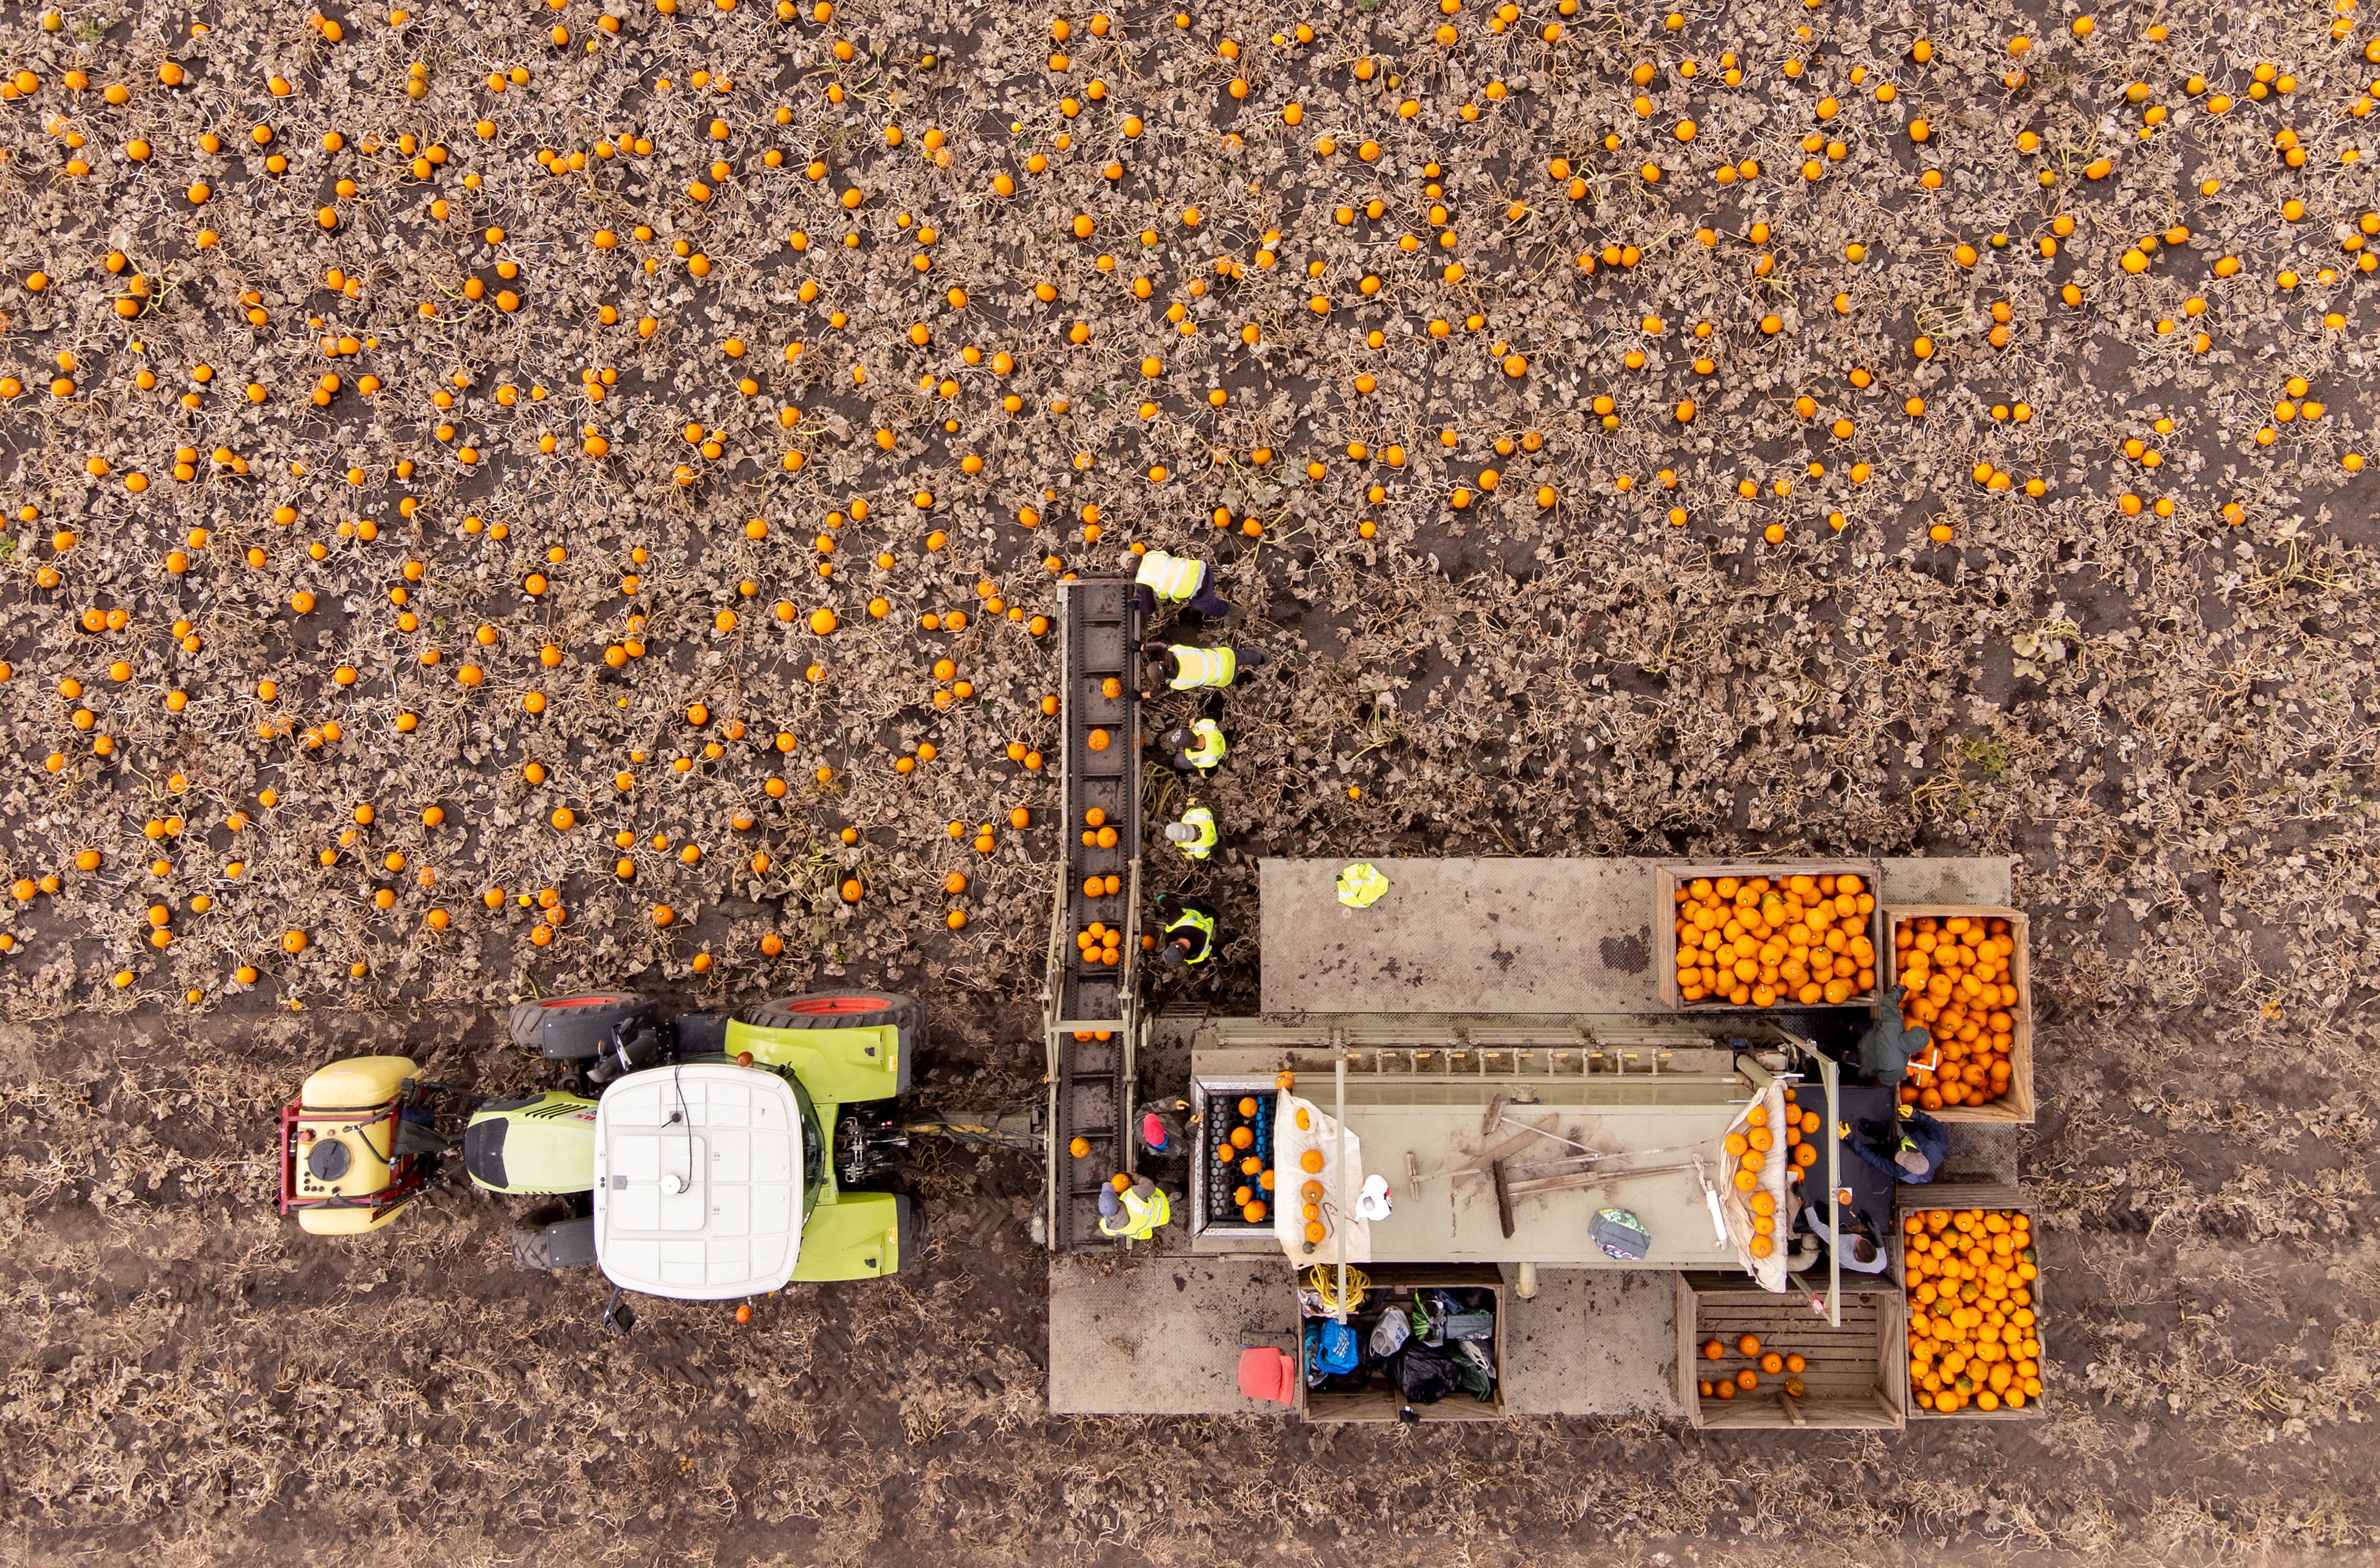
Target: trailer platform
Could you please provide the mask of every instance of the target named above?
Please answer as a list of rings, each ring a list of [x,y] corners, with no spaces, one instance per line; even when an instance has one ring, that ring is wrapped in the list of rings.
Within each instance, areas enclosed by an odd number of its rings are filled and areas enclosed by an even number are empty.
[[[1299,1322],[1293,1278],[1276,1250],[1268,1258],[1148,1254],[1121,1269],[1106,1258],[1053,1258],[1050,1270],[1049,1401],[1053,1415],[1290,1415],[1285,1407],[1249,1401],[1237,1390],[1236,1368],[1243,1348],[1269,1345],[1293,1353]],[[1513,1272],[1506,1270],[1504,1400],[1506,1415],[1575,1416],[1641,1414],[1673,1419],[1682,1416],[1674,1388],[1675,1294],[1670,1272],[1545,1270],[1535,1300],[1512,1297]]]
[[[1599,1015],[1671,1014],[1659,998],[1658,980],[1670,933],[1655,930],[1654,859],[1531,857],[1373,860],[1390,883],[1389,893],[1366,910],[1348,910],[1336,900],[1336,876],[1349,859],[1260,859],[1261,1010],[1267,1017],[1323,1014]],[[1886,858],[1880,903],[2008,905],[2014,864],[2008,857]]]

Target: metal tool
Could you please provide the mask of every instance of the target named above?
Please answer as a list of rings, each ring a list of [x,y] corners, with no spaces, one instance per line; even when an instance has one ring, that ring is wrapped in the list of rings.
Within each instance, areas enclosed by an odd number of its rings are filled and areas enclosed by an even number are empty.
[[[1692,1163],[1677,1163],[1609,1172],[1584,1172],[1509,1183],[1508,1191],[1514,1197],[1553,1192],[1588,1190],[1606,1185],[1637,1177],[1686,1173],[1696,1169]]]
[[[1505,1123],[1506,1100],[1500,1092],[1492,1097],[1483,1119],[1481,1134],[1484,1137],[1493,1133]],[[1526,1130],[1535,1136],[1560,1143],[1586,1154],[1595,1154],[1599,1152],[1584,1144],[1546,1128],[1530,1128],[1526,1123],[1514,1122],[1512,1125]]]
[[[1628,1149],[1568,1157],[1562,1159],[1510,1167],[1512,1172],[1549,1172],[1611,1160],[1648,1158],[1653,1155],[1685,1151],[1701,1146],[1690,1145],[1668,1146],[1647,1149]],[[1408,1178],[1415,1184],[1430,1179],[1451,1179],[1468,1176],[1490,1174],[1493,1165],[1507,1160],[1516,1150],[1509,1143],[1486,1158],[1488,1162],[1470,1168],[1423,1173],[1416,1169],[1411,1154],[1407,1155]]]
[[[1694,1168],[1704,1195],[1715,1229],[1715,1247],[1725,1247],[1729,1241],[1720,1197],[1708,1179],[1701,1161],[1698,1158],[1694,1163]]]
[[[1472,1167],[1427,1172],[1420,1172],[1409,1152],[1407,1159],[1408,1176],[1417,1188],[1421,1182],[1431,1179],[1451,1179],[1464,1176],[1488,1174],[1490,1164],[1499,1160],[1508,1159],[1529,1146],[1543,1131],[1525,1123],[1515,1122],[1509,1124],[1519,1129],[1518,1135],[1493,1147],[1482,1154],[1470,1156],[1479,1162]]]
[[[1513,1183],[1500,1161],[1492,1167],[1502,1234],[1509,1240],[1515,1231],[1512,1204],[1518,1197],[1558,1192],[1590,1190],[1635,1177],[1677,1173],[1698,1169],[1695,1163],[1682,1163],[1610,1172],[1581,1172]]]

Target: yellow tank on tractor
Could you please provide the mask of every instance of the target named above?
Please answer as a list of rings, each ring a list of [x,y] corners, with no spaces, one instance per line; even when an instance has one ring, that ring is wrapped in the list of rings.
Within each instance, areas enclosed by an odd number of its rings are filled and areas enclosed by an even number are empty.
[[[305,1080],[298,1100],[281,1112],[281,1213],[297,1215],[302,1229],[315,1234],[346,1235],[374,1230],[390,1222],[433,1181],[448,1141],[434,1129],[436,1090],[419,1084],[417,1065],[407,1057],[381,1055],[348,1059],[322,1068]]]

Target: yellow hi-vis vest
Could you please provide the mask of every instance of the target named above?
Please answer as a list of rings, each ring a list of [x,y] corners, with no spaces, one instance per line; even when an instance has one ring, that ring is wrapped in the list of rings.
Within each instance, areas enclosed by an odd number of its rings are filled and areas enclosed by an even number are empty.
[[[1337,895],[1340,902],[1353,908],[1366,908],[1385,893],[1390,886],[1388,880],[1370,863],[1359,862],[1344,867],[1337,878]]]
[[[1155,1231],[1170,1222],[1170,1201],[1162,1188],[1156,1188],[1148,1199],[1141,1199],[1135,1191],[1128,1189],[1118,1195],[1123,1211],[1115,1217],[1100,1219],[1099,1228],[1104,1235],[1139,1240],[1149,1239]]]
[[[1180,690],[1230,687],[1236,674],[1236,655],[1231,648],[1206,649],[1186,645],[1172,645],[1170,650],[1176,660],[1178,672],[1169,684],[1172,689]]]
[[[1219,766],[1227,753],[1228,744],[1219,724],[1211,719],[1199,719],[1192,724],[1191,733],[1194,743],[1184,754],[1192,764],[1203,772]]]
[[[1141,557],[1135,577],[1135,585],[1148,587],[1160,602],[1186,602],[1196,593],[1204,579],[1206,565],[1195,558],[1173,556],[1161,550],[1151,552]]]
[[[1185,910],[1164,928],[1164,938],[1170,943],[1177,935],[1195,931],[1199,944],[1197,950],[1184,960],[1187,965],[1205,962],[1211,954],[1217,922],[1213,918],[1194,910]]]
[[[1184,812],[1179,822],[1195,830],[1198,836],[1187,844],[1176,842],[1175,846],[1190,858],[1203,860],[1208,857],[1220,839],[1215,819],[1210,809],[1204,806],[1194,806]]]

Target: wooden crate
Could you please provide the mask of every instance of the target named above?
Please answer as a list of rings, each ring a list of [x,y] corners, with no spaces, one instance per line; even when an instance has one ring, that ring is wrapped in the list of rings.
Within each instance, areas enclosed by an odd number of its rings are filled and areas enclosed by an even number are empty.
[[[2010,957],[2010,975],[2020,996],[2012,1014],[2010,1087],[2000,1098],[1981,1105],[1949,1107],[1929,1113],[1945,1122],[1991,1123],[2031,1125],[2034,1122],[2036,1106],[2034,1088],[2032,1003],[2029,964],[2029,918],[2023,912],[2005,906],[1979,906],[1897,905],[1882,908],[1887,952],[1898,921],[1924,917],[1941,918],[1958,916],[2008,920],[2016,944]],[[1888,988],[1896,982],[1897,969],[1878,971],[1879,985]],[[1893,965],[1896,956],[1887,956],[1885,963]]]
[[[1652,921],[1656,952],[1656,969],[1660,1000],[1670,1009],[1685,1012],[1715,1012],[1740,1015],[1764,1011],[1722,1001],[1684,1001],[1677,985],[1674,929],[1677,889],[1699,877],[1767,877],[1773,881],[1797,874],[1856,874],[1877,903],[1868,920],[1868,934],[1878,954],[1877,984],[1884,985],[1888,930],[1883,923],[1880,863],[1872,860],[1846,857],[1707,865],[1689,861],[1659,862],[1654,868],[1656,906]],[[1819,1003],[1818,1006],[1866,1007],[1874,1004],[1878,991],[1856,992],[1840,1004]],[[1769,1011],[1792,1011],[1804,1004],[1782,1002]]]
[[[1506,1336],[1509,1298],[1495,1265],[1364,1266],[1370,1283],[1350,1324],[1366,1339],[1383,1304],[1409,1305],[1415,1289],[1490,1290],[1496,1329],[1490,1343],[1496,1372],[1491,1399],[1485,1404],[1461,1393],[1431,1404],[1412,1406],[1416,1418],[1425,1422],[1475,1422],[1499,1420],[1506,1416]],[[1299,1316],[1297,1412],[1306,1422],[1396,1422],[1406,1405],[1392,1382],[1380,1381],[1360,1391],[1309,1390],[1305,1381],[1304,1317]]]
[[[2015,1186],[1992,1183],[1901,1185],[1896,1194],[1896,1220],[1912,1212],[1937,1209],[1993,1209],[2022,1213],[2029,1219],[2037,1246],[2041,1229],[2038,1206]],[[1909,1415],[1913,1421],[1952,1420],[2020,1421],[2042,1418],[2046,1412],[2043,1399],[2034,1398],[2019,1410],[2003,1407],[1987,1413],[1971,1406],[1947,1416],[1910,1404]],[[2039,1330],[2046,1331],[2046,1270],[2029,1284]],[[1908,1372],[1905,1309],[1900,1371],[1905,1385]],[[2040,1359],[2046,1392],[2050,1382],[2046,1341]],[[1906,1309],[1905,1286],[1901,1303]]]
[[[1695,1428],[1716,1430],[1799,1428],[1901,1430],[1908,1417],[1906,1305],[1899,1288],[1856,1290],[1845,1280],[1840,1328],[1813,1314],[1804,1296],[1744,1288],[1727,1277],[1680,1274],[1676,1276],[1679,1397]],[[1764,1349],[1803,1355],[1809,1365],[1799,1376],[1807,1392],[1799,1400],[1783,1393],[1787,1374],[1761,1374],[1759,1388],[1728,1402],[1700,1395],[1699,1381],[1734,1376],[1745,1364],[1733,1346],[1747,1332],[1759,1336]],[[1714,1337],[1723,1342],[1728,1354],[1717,1363],[1703,1359],[1702,1345]]]

